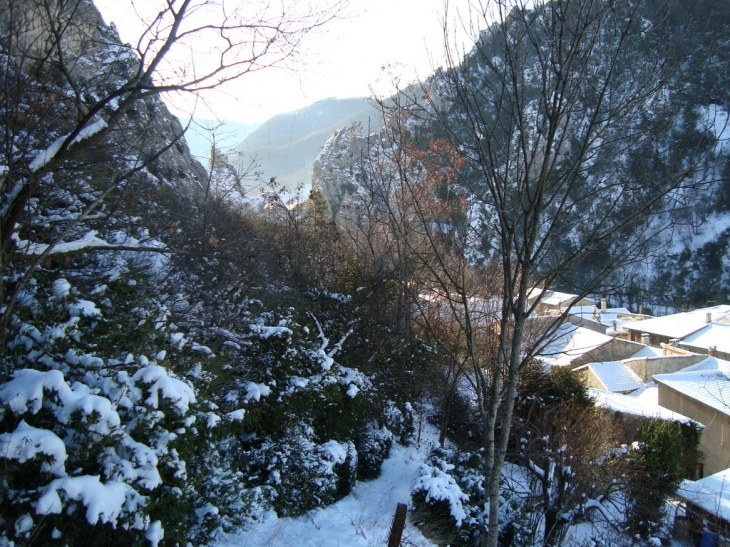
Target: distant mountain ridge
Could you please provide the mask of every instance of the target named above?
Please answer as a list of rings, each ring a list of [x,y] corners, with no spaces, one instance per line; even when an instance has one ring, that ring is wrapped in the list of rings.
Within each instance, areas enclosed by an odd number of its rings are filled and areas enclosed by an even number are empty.
[[[357,122],[365,126],[376,125],[379,119],[378,113],[368,99],[362,98],[336,99],[328,98],[296,111],[280,114],[267,121],[249,135],[229,153],[229,160],[235,165],[248,165],[252,157],[256,159],[265,181],[274,177],[279,185],[292,190],[300,186],[307,186],[311,184],[313,163],[323,146],[334,133]],[[250,182],[246,190],[253,191],[258,185]]]
[[[261,123],[246,123],[229,120],[219,120],[199,118],[194,118],[184,135],[193,156],[207,167],[210,159],[211,135],[210,130],[215,131],[217,148],[226,153],[244,138],[261,126]],[[184,128],[188,124],[189,118],[179,117]]]

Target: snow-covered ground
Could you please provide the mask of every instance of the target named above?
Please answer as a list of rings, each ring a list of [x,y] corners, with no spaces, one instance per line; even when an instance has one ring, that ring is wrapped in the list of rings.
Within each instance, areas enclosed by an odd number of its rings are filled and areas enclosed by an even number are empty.
[[[397,503],[410,504],[410,492],[416,473],[432,448],[437,442],[437,434],[434,428],[424,425],[419,446],[402,447],[395,444],[390,456],[384,463],[380,477],[371,481],[358,483],[351,494],[329,507],[317,509],[297,518],[279,518],[272,512],[266,515],[262,522],[236,534],[228,535],[217,542],[218,547],[370,547],[386,545]],[[416,547],[434,547],[433,543],[429,542],[408,520],[401,544]]]

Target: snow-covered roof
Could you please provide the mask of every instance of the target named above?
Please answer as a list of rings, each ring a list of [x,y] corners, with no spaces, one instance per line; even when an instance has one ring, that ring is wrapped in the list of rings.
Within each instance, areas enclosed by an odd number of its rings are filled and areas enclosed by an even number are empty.
[[[662,384],[686,396],[727,415],[730,415],[730,363],[713,357],[709,357],[701,362],[676,373],[655,375],[653,378],[657,383]]]
[[[707,314],[711,314],[711,319],[717,320],[730,314],[730,305],[721,305],[702,309],[638,321],[625,325],[625,328],[634,331],[638,331],[673,338],[683,339],[691,334],[696,332],[703,328],[707,325]]]
[[[541,352],[538,357],[546,363],[552,366],[565,366],[570,365],[573,361],[587,353],[612,341],[613,337],[570,324],[564,324],[558,330],[553,340]]]
[[[714,345],[720,352],[730,352],[730,324],[726,323],[722,323],[712,322],[701,329],[691,334],[682,340],[682,344],[694,347],[707,349]]]
[[[696,481],[684,480],[677,491],[677,496],[695,505],[700,507],[706,511],[730,522],[730,469],[726,469],[717,473]]]
[[[629,359],[633,359],[646,357],[651,358],[664,356],[663,349],[650,346],[643,346],[638,352],[628,358]]]
[[[534,288],[528,292],[528,299],[533,300],[539,298],[541,303],[548,306],[560,306],[562,307],[567,306],[579,300],[586,300],[591,301],[590,299],[584,298],[579,299],[578,295],[549,290],[545,290],[543,297],[539,297],[543,290],[542,288]]]
[[[685,423],[691,422],[691,419],[687,417],[663,407],[658,404],[658,387],[654,384],[650,384],[630,394],[612,393],[595,389],[590,389],[590,393],[594,397],[597,406],[628,414],[642,416],[652,418],[662,418],[668,420],[673,420]]]
[[[572,315],[593,321],[597,321],[608,328],[607,334],[618,334],[625,331],[624,325],[628,323],[636,322],[635,317],[631,317],[631,312],[625,308],[608,308],[605,312],[594,306],[572,306],[568,312]],[[614,331],[614,322],[617,328]],[[624,315],[624,317],[619,317],[619,315]]]
[[[588,367],[596,376],[606,388],[609,392],[627,392],[634,391],[644,386],[644,383],[638,375],[621,361],[612,361],[588,364]]]

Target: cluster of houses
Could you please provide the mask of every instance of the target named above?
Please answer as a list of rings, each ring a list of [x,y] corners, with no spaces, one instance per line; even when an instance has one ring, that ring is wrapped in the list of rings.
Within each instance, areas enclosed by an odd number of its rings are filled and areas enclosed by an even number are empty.
[[[580,372],[599,405],[617,412],[682,421],[693,420],[703,426],[699,450],[705,456],[698,464],[695,480],[684,480],[677,493],[682,509],[677,523],[701,523],[701,533],[684,534],[684,545],[730,545],[730,305],[721,305],[660,317],[635,314],[624,308],[608,308],[605,300],[597,303],[571,295],[552,291],[541,292],[538,313],[546,315],[568,312],[568,321],[562,325],[550,344],[541,352],[540,359],[551,366],[567,366]]]

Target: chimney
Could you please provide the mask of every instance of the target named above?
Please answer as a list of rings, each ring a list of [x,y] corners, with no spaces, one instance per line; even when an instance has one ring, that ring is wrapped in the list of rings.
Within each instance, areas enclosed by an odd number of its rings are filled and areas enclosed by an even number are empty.
[[[712,322],[712,316],[711,312],[707,312],[706,315],[706,321],[704,321],[708,324]]]
[[[709,346],[707,355],[711,357],[715,357],[717,354],[717,350],[716,346],[712,345],[714,346]]]
[[[607,311],[607,303],[606,298],[602,298],[601,301],[601,312],[604,313]]]
[[[647,333],[642,333],[641,336],[641,343],[647,345],[649,345],[650,335]]]

